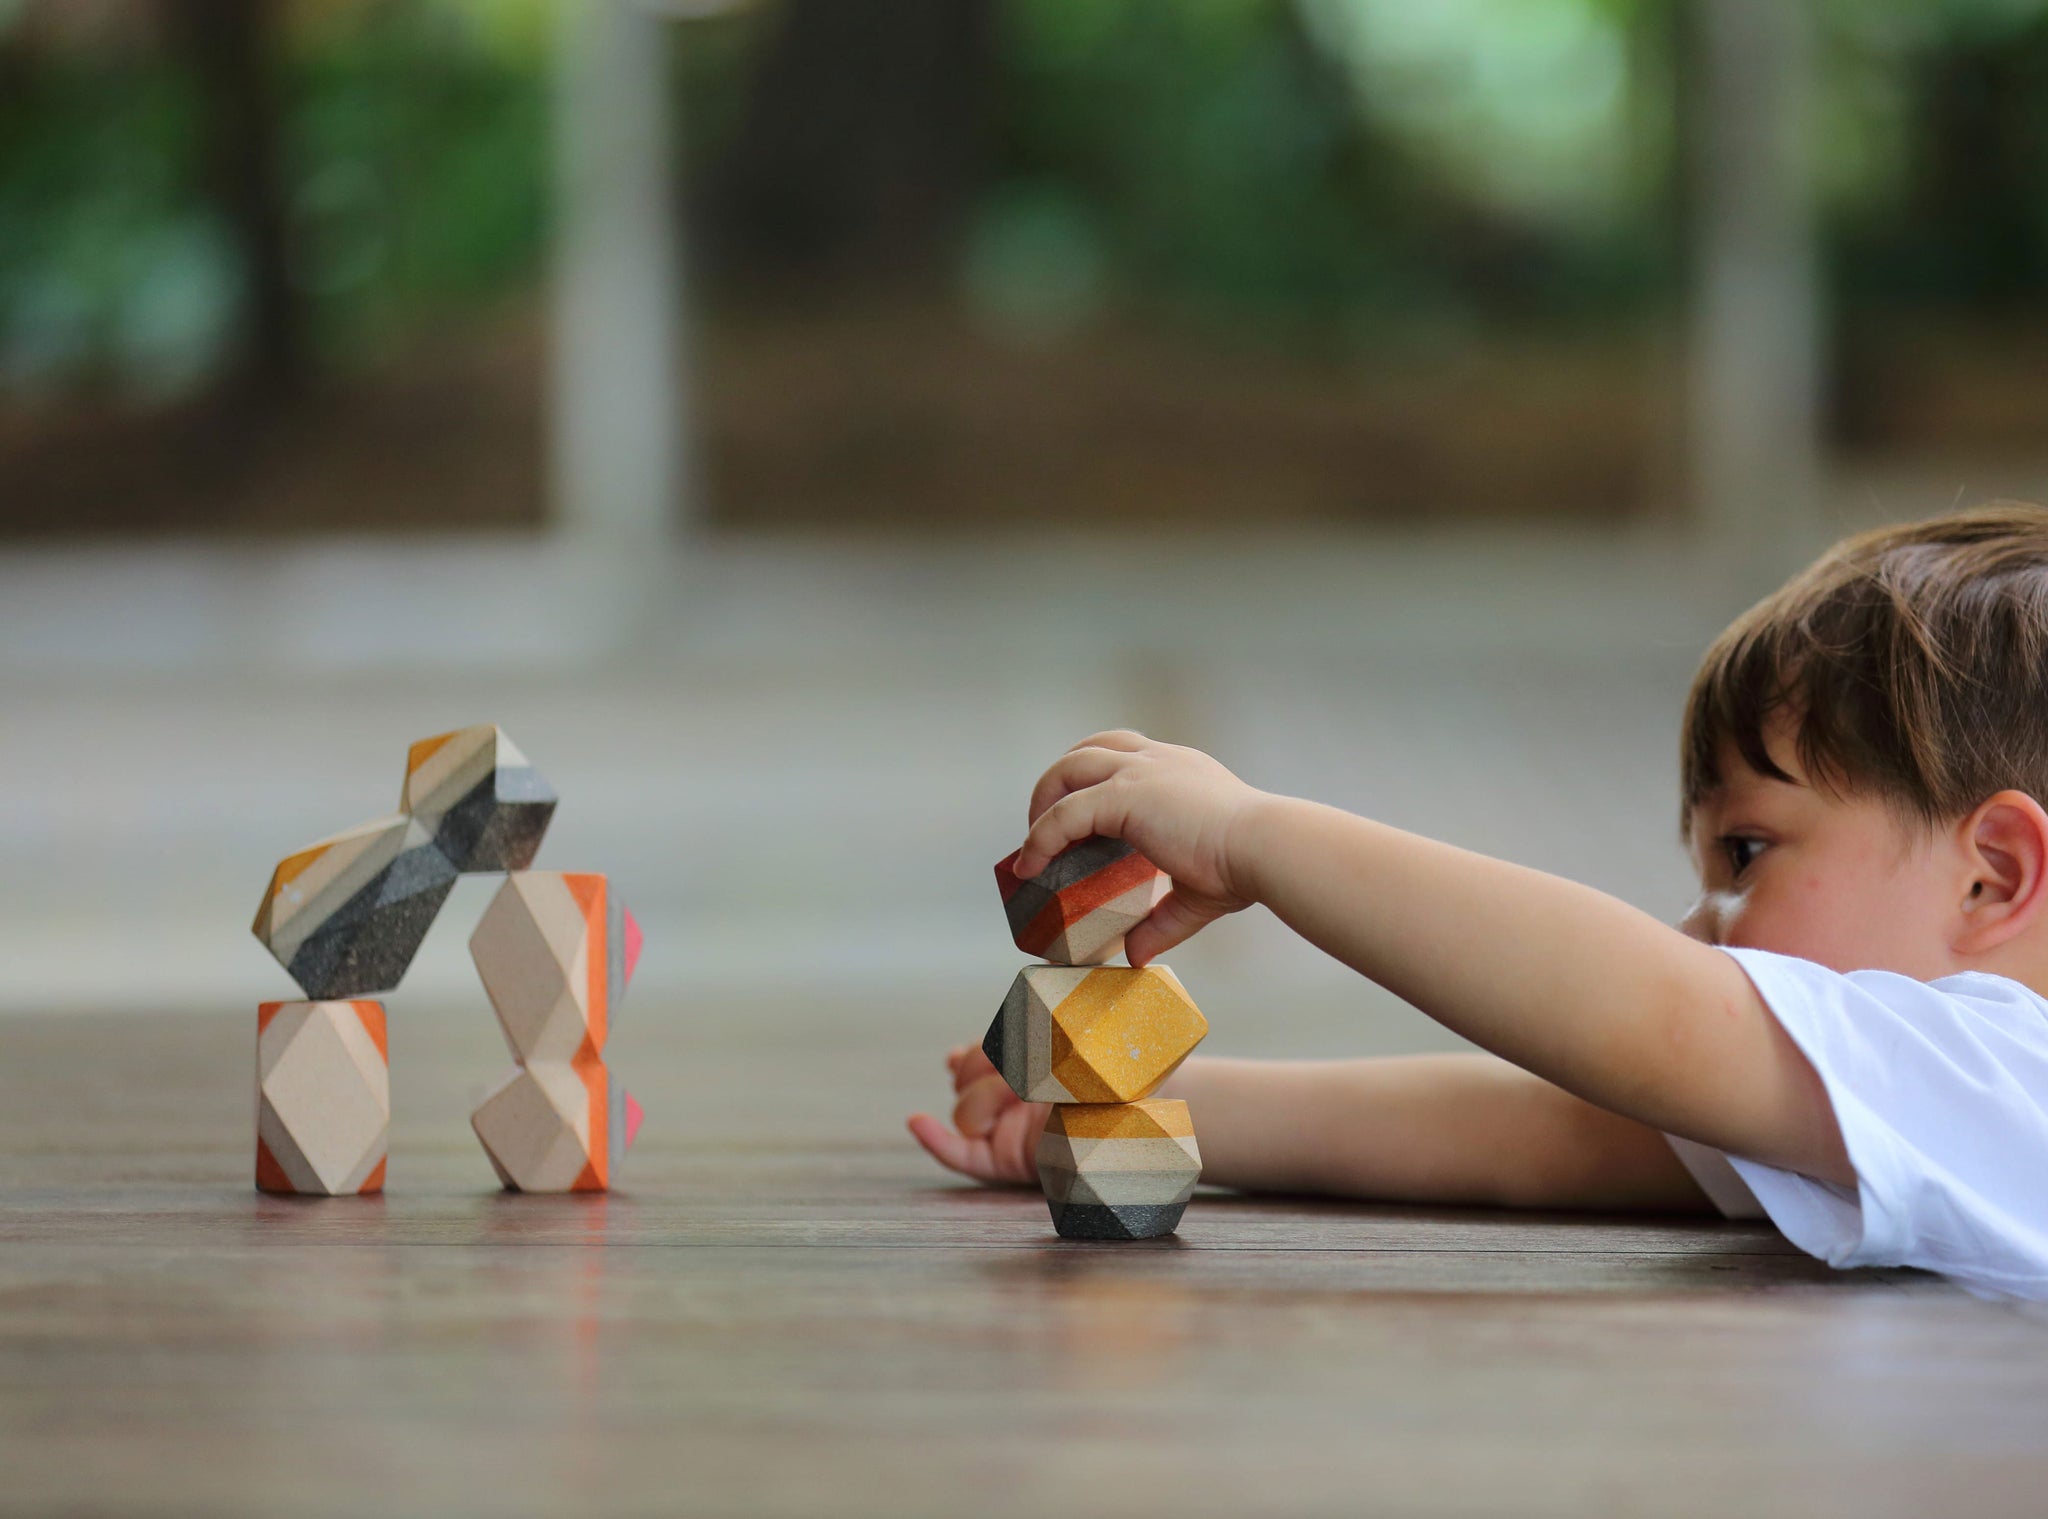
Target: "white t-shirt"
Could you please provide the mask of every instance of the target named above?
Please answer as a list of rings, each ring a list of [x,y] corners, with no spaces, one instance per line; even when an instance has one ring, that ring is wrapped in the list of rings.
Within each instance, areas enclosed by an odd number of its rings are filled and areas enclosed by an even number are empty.
[[[1858,1180],[1854,1188],[1838,1186],[1673,1138],[1673,1147],[1717,1207],[1729,1217],[1768,1217],[1795,1245],[1837,1267],[1906,1265],[1939,1272],[1979,1291],[2048,1298],[2048,1001],[2008,978],[1971,972],[1924,982],[1877,969],[1842,974],[1807,961],[1759,950],[1728,949],[1823,1080]]]

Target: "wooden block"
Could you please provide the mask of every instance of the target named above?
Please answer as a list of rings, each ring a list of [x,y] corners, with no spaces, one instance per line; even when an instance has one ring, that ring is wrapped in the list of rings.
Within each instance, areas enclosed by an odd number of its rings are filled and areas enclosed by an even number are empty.
[[[1207,1033],[1207,1022],[1170,969],[1155,964],[1146,968],[1033,966],[1020,971],[985,1038],[983,1049],[1014,1090],[1024,1100],[1060,1103],[1133,1103],[1157,1088]]]
[[[461,873],[525,870],[534,859],[559,800],[555,790],[496,725],[480,725],[422,740],[410,747],[400,807],[427,826],[439,847]]]
[[[509,874],[471,936],[470,950],[514,1058],[524,1062],[594,1060],[603,1050],[637,961],[641,943],[639,927],[600,874],[522,871]]]
[[[315,844],[283,860],[276,868],[252,929],[310,999],[348,999],[397,987],[456,879],[456,870],[416,820],[400,815],[373,821]]]
[[[1063,1238],[1130,1239],[1154,1237],[1174,1232],[1201,1171],[1200,1155],[1185,1102],[1155,1099],[1126,1104],[1056,1105],[1041,1136],[1036,1154],[1038,1170],[1055,1228]]]
[[[1127,843],[1096,836],[1080,842],[1054,858],[1036,878],[1021,882],[1014,874],[1015,853],[998,863],[994,871],[1013,938],[1020,951],[1066,965],[1101,964],[1121,951],[1125,935],[1151,912],[1171,888],[1168,878]]]
[[[544,1062],[518,1068],[487,1096],[472,1116],[472,1125],[502,1183],[510,1190],[543,1193],[607,1190],[639,1130],[643,1111],[637,1101],[612,1079],[602,1062]]]
[[[381,1192],[385,1178],[389,1112],[388,1050],[384,1008],[373,1000],[265,1003],[259,1007],[257,1054],[258,1102],[256,1184],[261,1191],[290,1194],[337,1195]]]

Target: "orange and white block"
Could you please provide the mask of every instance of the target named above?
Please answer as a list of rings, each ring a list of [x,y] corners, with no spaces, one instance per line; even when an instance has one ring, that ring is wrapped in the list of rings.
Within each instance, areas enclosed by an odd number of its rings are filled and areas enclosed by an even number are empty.
[[[601,874],[523,871],[509,875],[471,936],[472,955],[518,1068],[488,1095],[472,1117],[473,1126],[503,1184],[525,1193],[606,1190],[639,1128],[641,1108],[613,1079],[602,1056],[641,950],[640,929]]]
[[[524,1062],[594,1060],[604,1048],[639,957],[641,938],[638,924],[615,895],[603,874],[524,871],[509,875],[487,908],[470,941],[471,953],[514,1059]]]
[[[502,1183],[509,1189],[534,1193],[607,1190],[638,1132],[642,1115],[639,1103],[612,1079],[603,1063],[543,1061],[519,1068],[487,1096],[472,1116],[472,1125]]]
[[[258,1016],[256,1186],[264,1192],[332,1196],[382,1191],[385,1177],[389,1121],[388,1046],[384,1008],[376,1001],[275,1002],[261,1005]]]

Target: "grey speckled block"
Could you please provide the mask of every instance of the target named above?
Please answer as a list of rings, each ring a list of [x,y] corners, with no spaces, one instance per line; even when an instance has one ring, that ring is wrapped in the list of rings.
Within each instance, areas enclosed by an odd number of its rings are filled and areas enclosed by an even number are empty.
[[[431,830],[436,844],[462,874],[525,870],[534,860],[559,800],[553,788],[496,725],[482,725],[426,739],[411,746],[400,805]]]
[[[456,880],[457,872],[416,820],[401,816],[374,821],[310,847],[278,864],[253,929],[311,1000],[320,1001],[351,999],[389,991],[399,984]]]

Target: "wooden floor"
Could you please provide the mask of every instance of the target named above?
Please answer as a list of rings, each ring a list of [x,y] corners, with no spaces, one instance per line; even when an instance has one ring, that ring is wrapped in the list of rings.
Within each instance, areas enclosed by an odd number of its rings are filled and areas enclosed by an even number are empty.
[[[208,1514],[1019,1514],[2030,1514],[2048,1512],[2048,1320],[1904,1273],[1835,1277],[1759,1227],[1400,1210],[1199,1195],[1177,1240],[1120,1246],[1057,1243],[1038,1199],[954,1187],[899,1136],[904,1104],[937,1101],[936,1052],[884,1035],[898,1010],[877,1004],[794,1018],[766,1006],[634,1028],[629,1078],[650,1113],[621,1192],[591,1199],[500,1195],[464,1126],[468,1095],[504,1063],[486,1019],[392,1015],[398,1107],[388,1190],[381,1199],[308,1202],[259,1197],[248,1185],[252,1016],[0,1018],[0,1512]]]

